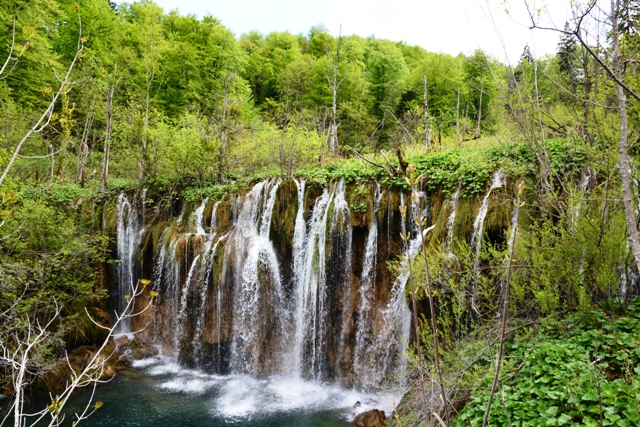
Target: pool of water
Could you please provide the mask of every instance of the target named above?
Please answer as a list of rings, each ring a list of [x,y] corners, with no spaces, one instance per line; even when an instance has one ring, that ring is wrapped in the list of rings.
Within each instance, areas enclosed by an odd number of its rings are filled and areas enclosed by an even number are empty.
[[[81,425],[100,426],[204,426],[217,427],[228,426],[247,427],[251,426],[270,427],[339,427],[354,426],[349,422],[357,413],[373,408],[380,408],[390,415],[394,400],[399,400],[399,396],[390,393],[372,394],[346,389],[333,385],[314,382],[288,377],[271,377],[259,379],[242,375],[218,376],[182,368],[170,358],[161,357],[136,361],[133,368],[120,372],[112,381],[98,386],[94,400],[102,400],[103,406]],[[67,423],[70,424],[73,412],[87,401],[88,393],[84,391],[67,404]],[[354,408],[355,402],[360,402],[359,406]]]

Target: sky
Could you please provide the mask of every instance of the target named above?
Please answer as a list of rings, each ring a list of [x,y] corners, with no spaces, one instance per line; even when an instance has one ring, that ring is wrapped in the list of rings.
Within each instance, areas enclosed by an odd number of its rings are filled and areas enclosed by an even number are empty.
[[[178,10],[181,15],[193,14],[199,17],[209,14],[217,18],[237,36],[253,30],[266,34],[275,31],[288,31],[294,34],[307,34],[312,27],[322,24],[333,36],[356,34],[363,37],[373,36],[394,41],[403,41],[409,45],[418,45],[429,51],[456,55],[460,53],[469,54],[479,47],[504,63],[516,64],[527,43],[536,58],[555,52],[560,36],[555,31],[529,30],[530,21],[524,1],[529,3],[532,9],[541,13],[544,20],[561,28],[569,15],[568,6],[564,6],[562,0],[548,0],[549,5],[542,4],[543,0],[327,0],[319,1],[297,0],[153,0],[166,11]]]

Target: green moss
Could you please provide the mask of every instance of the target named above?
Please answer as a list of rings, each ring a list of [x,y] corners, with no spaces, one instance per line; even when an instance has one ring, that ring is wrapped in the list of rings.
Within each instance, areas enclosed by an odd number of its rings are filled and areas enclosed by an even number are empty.
[[[272,226],[270,236],[276,247],[282,248],[288,243],[292,242],[295,229],[295,222],[298,208],[297,191],[297,186],[293,180],[284,180],[278,189],[273,211],[272,222]]]
[[[218,244],[217,250],[214,256],[212,264],[212,286],[213,290],[217,290],[220,284],[221,277],[222,271],[222,267],[225,256],[225,252],[226,240],[221,240]],[[230,262],[233,263],[233,253],[230,253],[228,257]]]

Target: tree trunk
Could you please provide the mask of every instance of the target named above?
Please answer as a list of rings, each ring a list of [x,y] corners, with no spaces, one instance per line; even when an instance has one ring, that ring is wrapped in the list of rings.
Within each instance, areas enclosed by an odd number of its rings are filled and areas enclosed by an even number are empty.
[[[460,130],[459,123],[459,118],[460,98],[460,88],[458,88],[457,93],[456,117],[456,133],[458,148],[462,147],[461,146]]]
[[[619,166],[621,178],[623,200],[629,235],[629,241],[634,257],[639,272],[640,270],[640,240],[638,234],[633,195],[630,181],[629,162],[627,150],[628,127],[626,103],[626,95],[624,89],[620,84],[616,83],[617,96],[620,120]],[[620,9],[619,0],[611,0],[611,17],[613,49],[613,71],[615,76],[618,81],[622,81],[622,67],[620,55],[618,17]]]
[[[91,114],[88,114],[86,119],[82,137],[81,142],[81,163],[80,167],[79,176],[80,185],[84,187],[86,180],[86,171],[88,160],[89,150],[89,146],[88,141],[93,122],[93,118]]]
[[[339,148],[337,131],[338,127],[337,120],[337,92],[340,86],[346,77],[346,74],[339,80],[340,65],[342,56],[342,38],[341,33],[338,37],[336,51],[334,55],[329,55],[328,51],[325,53],[328,59],[331,67],[331,75],[324,73],[329,86],[332,91],[331,121],[327,140],[330,155],[334,156],[338,155]]]
[[[113,101],[113,99],[117,83],[115,79],[111,84],[107,86],[106,98],[107,110],[107,114],[105,136],[103,160],[103,175],[102,173],[103,186],[104,192],[108,191],[109,166],[110,150],[110,146],[112,130]]]
[[[481,85],[480,91],[479,106],[477,120],[477,126],[475,134],[477,138],[478,137],[479,137],[481,133],[482,108],[483,95],[484,89],[484,80],[482,80]]]
[[[429,127],[428,112],[428,100],[427,81],[427,77],[425,74],[423,77],[423,106],[424,114],[423,118],[424,122],[425,140],[425,145],[428,151],[430,147],[430,139],[431,139]]]
[[[219,151],[218,178],[219,182],[225,182],[225,175],[227,171],[228,134],[227,129],[227,112],[229,105],[229,94],[230,88],[235,79],[235,73],[229,72],[225,80],[222,109],[220,123],[220,141],[221,143]]]

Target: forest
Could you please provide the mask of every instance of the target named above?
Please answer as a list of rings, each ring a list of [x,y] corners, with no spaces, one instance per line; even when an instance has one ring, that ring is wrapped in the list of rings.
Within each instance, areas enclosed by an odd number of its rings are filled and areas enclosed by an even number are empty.
[[[408,345],[394,357],[403,359],[407,378],[401,397],[387,415],[387,425],[503,426],[576,425],[640,425],[640,238],[638,234],[640,125],[640,4],[630,0],[568,2],[573,17],[561,28],[547,28],[540,11],[530,8],[531,28],[558,34],[557,52],[537,59],[526,45],[517,64],[505,64],[482,50],[454,56],[375,37],[332,35],[321,24],[300,35],[286,32],[235,34],[214,16],[195,17],[164,10],[150,0],[116,3],[104,0],[0,0],[0,384],[0,425],[62,425],[65,404],[84,386],[94,387],[108,375],[122,325],[178,331],[182,336],[143,335],[145,340],[171,350],[183,365],[222,372],[277,373],[280,368],[265,361],[245,364],[222,363],[207,345],[233,353],[240,341],[204,323],[182,324],[186,304],[212,311],[224,296],[209,296],[217,281],[204,274],[191,293],[189,285],[210,255],[209,271],[249,260],[232,229],[243,222],[242,197],[264,199],[256,214],[255,234],[272,240],[268,259],[255,260],[260,292],[296,286],[296,230],[312,230],[324,196],[326,243],[327,272],[339,247],[361,260],[340,268],[355,272],[351,291],[329,285],[353,279],[327,277],[327,307],[332,293],[352,306],[333,310],[342,340],[313,348],[327,358],[306,359],[310,340],[260,349],[268,360],[285,347],[291,356],[300,352],[299,376],[368,389],[375,383],[358,379],[352,368],[388,380],[391,374],[372,362],[375,338],[362,339],[364,310],[377,303],[381,314],[398,276],[404,278]],[[293,332],[266,308],[250,312],[295,341],[305,332],[302,310]],[[36,390],[52,393],[37,416],[28,415],[29,395]],[[138,232],[128,263],[121,255],[126,226]],[[102,401],[89,400],[72,425],[104,410]],[[186,267],[169,265],[164,259],[170,248]],[[387,340],[376,320],[366,333]],[[245,307],[230,305],[230,315],[218,309],[218,322]],[[282,295],[277,309],[297,313]],[[326,265],[310,254],[309,269]],[[373,236],[385,223],[391,237]],[[125,276],[132,291],[118,291]],[[278,269],[278,279],[259,269]],[[225,258],[214,253],[220,242]]]

